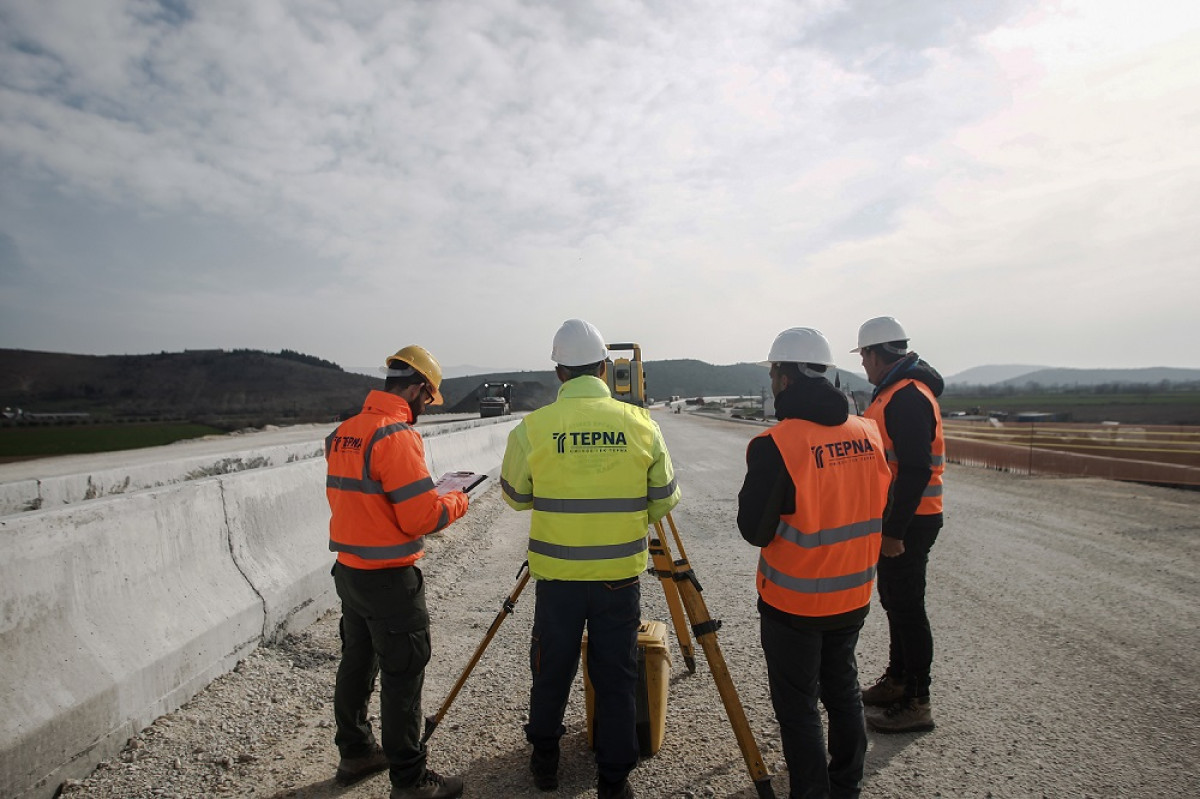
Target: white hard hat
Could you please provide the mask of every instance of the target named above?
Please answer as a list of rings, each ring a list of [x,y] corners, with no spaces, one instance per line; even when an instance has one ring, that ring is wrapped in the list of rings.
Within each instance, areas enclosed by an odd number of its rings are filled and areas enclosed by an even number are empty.
[[[604,340],[597,328],[585,320],[579,319],[570,319],[563,323],[554,337],[551,358],[554,363],[570,367],[594,364],[605,360],[608,351]]]
[[[898,320],[889,316],[882,316],[868,320],[861,325],[858,335],[858,346],[850,352],[855,353],[859,352],[865,347],[899,341],[908,341],[908,336]],[[906,346],[895,351],[901,354],[907,350]]]
[[[812,328],[796,327],[781,332],[775,339],[771,347],[767,360],[759,365],[769,366],[774,363],[786,362],[819,364],[833,367],[834,363],[829,342],[821,331]]]

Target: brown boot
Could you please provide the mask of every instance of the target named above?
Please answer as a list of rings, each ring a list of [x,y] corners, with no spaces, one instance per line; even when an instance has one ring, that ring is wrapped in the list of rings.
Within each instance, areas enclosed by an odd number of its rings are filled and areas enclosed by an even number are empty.
[[[335,782],[340,786],[345,787],[356,783],[389,767],[389,761],[379,746],[375,745],[369,753],[360,757],[351,758],[341,757],[335,776]]]
[[[905,697],[905,685],[904,681],[896,679],[885,673],[870,687],[862,691],[862,701],[865,706],[887,707]]]
[[[873,730],[883,733],[899,733],[929,730],[935,726],[932,718],[930,698],[926,697],[920,699],[908,697],[894,703],[881,711],[866,714],[866,722]]]
[[[412,786],[399,787],[393,786],[389,799],[458,799],[462,794],[464,782],[460,777],[445,777],[431,770],[427,769],[422,779]]]

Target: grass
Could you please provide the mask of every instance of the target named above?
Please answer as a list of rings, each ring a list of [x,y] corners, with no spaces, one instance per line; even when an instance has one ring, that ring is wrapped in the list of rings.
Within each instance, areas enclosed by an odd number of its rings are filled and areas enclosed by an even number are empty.
[[[10,460],[55,455],[106,452],[157,446],[213,434],[224,434],[223,430],[205,425],[175,422],[158,423],[22,426],[0,427],[0,459]]]

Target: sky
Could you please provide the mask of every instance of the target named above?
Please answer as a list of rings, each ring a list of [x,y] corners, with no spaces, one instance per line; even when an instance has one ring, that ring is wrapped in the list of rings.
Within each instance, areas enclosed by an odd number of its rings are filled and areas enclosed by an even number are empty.
[[[292,349],[350,367],[378,364],[405,344],[422,344],[447,367],[550,369],[551,339],[564,319],[587,318],[612,342],[638,342],[646,360],[694,358],[717,365],[764,360],[776,333],[794,326],[817,327],[829,338],[839,366],[861,372],[854,348],[860,322],[880,314],[899,318],[917,352],[947,376],[986,363],[1081,367],[1200,366],[1200,56],[1200,5],[1176,0],[793,0],[789,2],[482,0],[0,0],[0,348],[103,355],[208,349]]]

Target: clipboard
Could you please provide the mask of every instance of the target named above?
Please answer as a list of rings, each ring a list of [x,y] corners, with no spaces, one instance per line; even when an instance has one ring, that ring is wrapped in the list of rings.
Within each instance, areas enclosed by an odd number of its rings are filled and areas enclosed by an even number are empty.
[[[443,495],[454,490],[468,492],[486,479],[489,475],[465,471],[446,472],[435,482],[434,486],[438,494]]]

